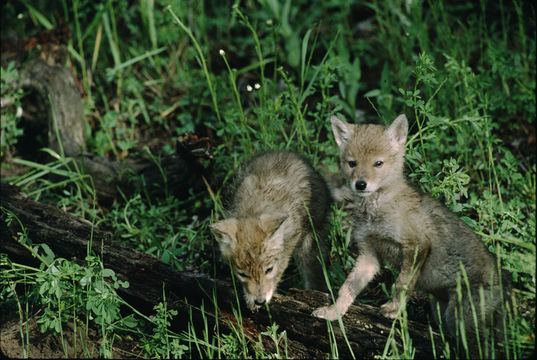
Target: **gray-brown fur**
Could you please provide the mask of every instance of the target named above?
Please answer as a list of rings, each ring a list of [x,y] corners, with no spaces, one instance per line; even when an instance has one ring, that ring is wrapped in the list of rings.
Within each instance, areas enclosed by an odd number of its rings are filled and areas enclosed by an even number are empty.
[[[395,283],[395,293],[393,300],[381,306],[381,313],[390,318],[395,318],[400,307],[405,307],[405,300],[401,296],[406,288],[407,297],[414,289],[434,295],[440,307],[443,324],[447,324],[449,331],[455,335],[455,309],[457,305],[457,279],[461,273],[461,263],[467,274],[474,303],[477,309],[479,320],[483,314],[487,320],[492,312],[498,312],[500,308],[500,289],[495,260],[478,237],[468,226],[445,207],[430,197],[417,192],[406,183],[403,173],[405,147],[408,125],[405,115],[401,115],[388,127],[377,125],[352,125],[333,117],[332,128],[341,153],[341,167],[354,194],[353,238],[361,252],[353,269],[340,289],[336,305],[320,308],[313,312],[316,316],[332,320],[336,319],[338,313],[342,316],[355,298],[380,269],[382,262],[388,262],[401,271]],[[462,279],[463,304],[465,328],[469,341],[475,341],[474,326],[467,289]],[[484,292],[485,310],[481,315],[478,295],[481,288]],[[480,323],[479,333],[484,336],[489,326]],[[348,193],[341,191],[341,197],[348,197]]]
[[[293,153],[280,151],[267,153],[256,156],[241,167],[235,179],[227,219],[214,223],[211,227],[219,244],[222,255],[230,260],[237,277],[243,284],[247,303],[253,310],[257,306],[269,301],[276,289],[293,253],[297,256],[298,266],[304,279],[305,287],[322,290],[325,286],[321,265],[318,260],[320,254],[311,224],[313,223],[320,246],[324,250],[323,242],[330,202],[330,195],[326,184],[321,176],[301,157]]]

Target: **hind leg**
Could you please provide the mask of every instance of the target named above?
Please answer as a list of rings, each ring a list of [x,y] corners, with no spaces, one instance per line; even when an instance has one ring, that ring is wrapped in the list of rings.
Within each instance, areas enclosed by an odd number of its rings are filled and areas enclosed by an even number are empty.
[[[297,253],[298,267],[304,281],[304,289],[313,289],[322,291],[326,291],[327,289],[320,258],[323,257],[325,261],[327,260],[325,247],[319,237],[319,247],[312,233],[308,233],[304,238]]]
[[[450,297],[441,320],[443,330],[449,334],[453,338],[452,348],[455,353],[455,357],[465,358],[469,356],[473,358],[479,356],[474,345],[475,341],[475,335],[472,317],[469,314],[468,309],[464,309],[470,305],[466,298],[463,296],[462,300],[459,300],[457,294],[453,293]]]
[[[445,312],[445,316],[449,331],[453,337],[457,337],[457,341],[459,345],[459,354],[465,357],[466,351],[462,345],[466,343],[468,347],[468,354],[472,357],[490,357],[493,350],[492,348],[497,341],[496,337],[500,335],[498,325],[501,321],[501,318],[499,310],[501,301],[498,293],[491,293],[490,287],[476,287],[471,289],[471,299],[467,289],[463,289],[462,299],[460,301],[456,293],[451,296]],[[465,339],[461,339],[464,335]]]
[[[434,297],[432,297],[430,305],[431,311],[433,318],[434,323],[439,327],[445,325],[445,316],[446,310],[448,306],[448,302],[443,300],[440,300]]]

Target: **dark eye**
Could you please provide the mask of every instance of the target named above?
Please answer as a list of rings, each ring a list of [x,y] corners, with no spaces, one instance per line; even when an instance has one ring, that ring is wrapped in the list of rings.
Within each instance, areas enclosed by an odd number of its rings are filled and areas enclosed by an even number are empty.
[[[357,161],[352,160],[348,161],[348,163],[349,167],[353,168],[356,167],[357,163],[355,162]]]
[[[265,270],[265,274],[268,274],[272,272],[273,268],[272,266],[270,267]]]
[[[237,273],[238,276],[243,278],[247,278],[246,279],[250,277],[245,273],[242,271],[238,270]]]
[[[374,166],[378,168],[382,167],[383,163],[383,161],[376,161],[374,164]]]

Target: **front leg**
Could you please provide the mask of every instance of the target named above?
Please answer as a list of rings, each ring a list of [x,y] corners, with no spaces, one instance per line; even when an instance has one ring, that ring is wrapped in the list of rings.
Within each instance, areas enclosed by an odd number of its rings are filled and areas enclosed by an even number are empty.
[[[403,246],[402,252],[403,258],[400,273],[395,282],[395,292],[392,301],[386,303],[381,306],[381,312],[385,317],[393,319],[397,316],[398,310],[400,306],[406,306],[406,298],[412,291],[419,276],[422,267],[427,257],[430,248],[428,245],[420,247],[418,246]],[[402,299],[402,293],[405,292],[405,297]]]
[[[313,311],[313,315],[317,317],[326,319],[331,321],[337,319],[338,315],[343,316],[353,302],[355,298],[373,278],[378,272],[380,268],[378,260],[375,255],[369,253],[365,253],[358,256],[357,260],[351,272],[338,292],[338,297],[335,304],[328,306],[318,308]]]
[[[316,243],[313,234],[306,234],[297,253],[298,266],[304,282],[304,289],[313,289],[321,291],[327,291],[326,283],[323,274],[322,263],[319,259],[319,257],[323,257],[326,261],[327,258],[326,253],[326,248],[323,242],[319,240],[319,244]]]

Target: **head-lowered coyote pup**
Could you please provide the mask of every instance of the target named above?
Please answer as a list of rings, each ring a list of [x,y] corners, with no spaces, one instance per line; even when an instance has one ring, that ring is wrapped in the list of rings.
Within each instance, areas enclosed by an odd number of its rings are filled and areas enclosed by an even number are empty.
[[[322,290],[326,288],[319,259],[319,249],[314,238],[312,223],[321,244],[330,205],[330,195],[325,181],[304,159],[293,153],[287,152],[269,152],[255,157],[241,167],[235,180],[233,196],[228,212],[228,218],[215,223],[210,226],[219,244],[222,256],[230,261],[235,274],[243,285],[246,302],[252,311],[270,301],[295,249],[297,254],[298,266],[302,274],[306,288]]]
[[[340,149],[341,168],[354,195],[355,207],[353,217],[353,239],[357,242],[360,252],[354,267],[339,291],[336,304],[316,309],[313,314],[318,317],[333,320],[345,313],[356,297],[379,271],[382,262],[388,262],[400,270],[395,286],[395,295],[391,301],[381,306],[381,311],[387,318],[395,318],[399,307],[405,305],[405,300],[400,297],[406,287],[408,296],[414,288],[432,294],[440,307],[443,324],[447,324],[451,333],[455,335],[456,317],[461,318],[460,307],[457,301],[457,278],[461,273],[461,263],[468,277],[472,296],[479,321],[479,332],[490,327],[481,323],[482,316],[490,323],[490,314],[500,308],[499,283],[495,261],[482,242],[467,225],[442,205],[428,196],[420,194],[407,184],[403,175],[404,156],[408,125],[406,115],[399,115],[390,126],[372,125],[351,125],[333,116],[331,123],[336,142]],[[475,331],[468,291],[462,279],[462,306],[466,332]],[[482,307],[479,295],[482,288],[484,296]]]

